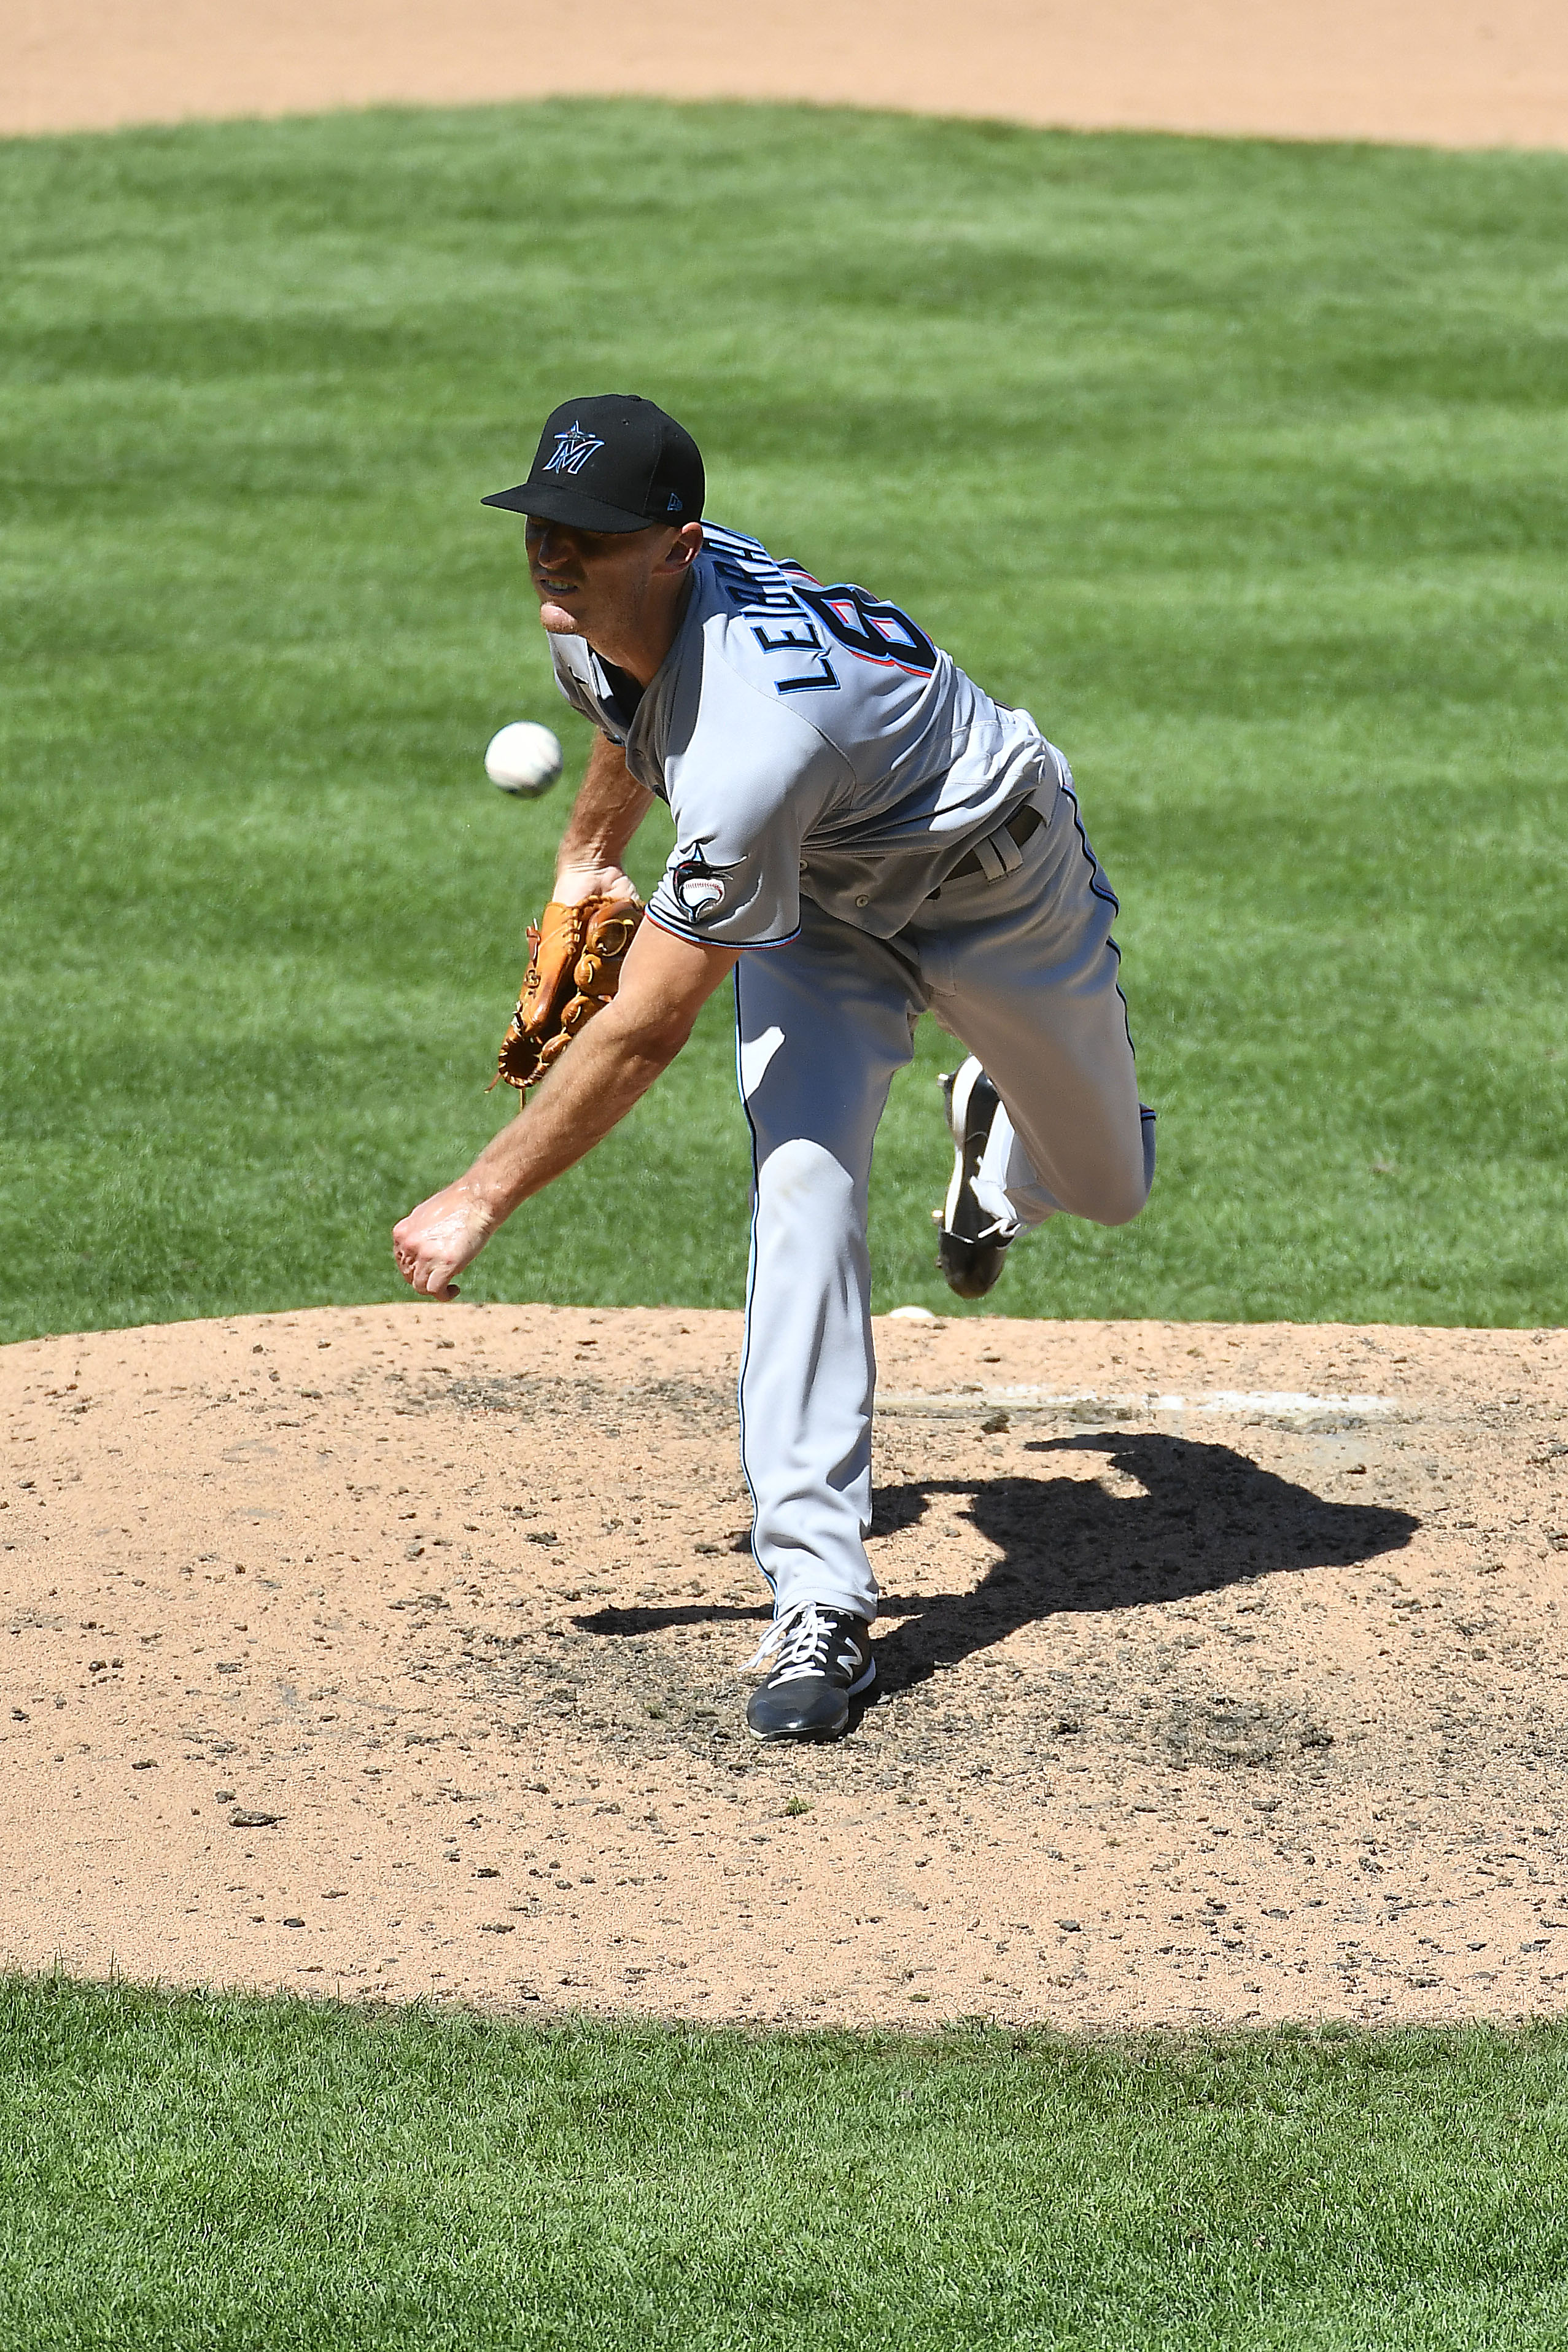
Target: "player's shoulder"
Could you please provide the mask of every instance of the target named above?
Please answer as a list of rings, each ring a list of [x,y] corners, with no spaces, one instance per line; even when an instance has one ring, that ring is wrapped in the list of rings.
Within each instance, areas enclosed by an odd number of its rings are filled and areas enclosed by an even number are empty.
[[[776,557],[759,541],[727,528],[705,522],[702,561],[709,589],[705,624],[707,634],[742,656],[757,643],[756,631],[760,625],[766,635],[768,624],[783,625],[800,611],[800,591],[818,584],[803,565],[792,559]]]
[[[723,527],[705,526],[709,538],[710,614],[722,651],[770,699],[788,698],[808,721],[836,735],[863,733],[867,706],[882,707],[890,691],[896,700],[952,674],[952,661],[902,609],[852,583],[826,584],[796,559],[774,557],[761,542]]]
[[[759,540],[727,527],[704,522],[705,594],[702,630],[705,656],[715,656],[762,701],[784,729],[821,725],[821,713],[812,706],[836,684],[821,654],[826,640],[805,601],[822,587],[805,565],[793,558],[774,556]]]
[[[765,609],[781,579],[816,584],[807,569],[793,558],[777,556],[754,537],[705,519],[703,525],[703,551],[731,603],[740,610],[759,603]]]
[[[700,627],[706,700],[722,669],[747,697],[758,698],[776,724],[771,731],[794,732],[810,715],[790,710],[797,697],[790,683],[793,673],[816,672],[813,659],[818,638],[799,599],[799,588],[816,584],[802,564],[773,556],[759,541],[728,528],[704,522]],[[752,722],[769,725],[763,711],[757,711]]]
[[[827,791],[845,780],[848,767],[830,733],[788,688],[788,677],[815,653],[815,640],[787,587],[785,570],[757,540],[707,522],[694,608],[663,698],[665,768],[674,808],[679,803],[684,824],[710,792],[723,807],[742,802],[753,809],[776,803],[809,778],[817,778]]]

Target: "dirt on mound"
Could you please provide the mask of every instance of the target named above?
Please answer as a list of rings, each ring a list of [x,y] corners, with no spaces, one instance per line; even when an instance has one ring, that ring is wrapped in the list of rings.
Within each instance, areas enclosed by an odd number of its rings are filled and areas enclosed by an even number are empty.
[[[742,1664],[766,1622],[735,1457],[734,1316],[408,1305],[54,1339],[0,1350],[8,1453],[0,1490],[0,1844],[7,1896],[0,1958],[24,1969],[592,2011],[854,2024],[974,2016],[1091,2028],[1308,2018],[1506,2018],[1563,2008],[1568,1965],[1562,1778],[1568,1751],[1568,1667],[1559,1592],[1568,1558],[1568,1334],[891,1319],[881,1322],[877,1522],[881,1699],[837,1747],[763,1750],[744,1732]]]

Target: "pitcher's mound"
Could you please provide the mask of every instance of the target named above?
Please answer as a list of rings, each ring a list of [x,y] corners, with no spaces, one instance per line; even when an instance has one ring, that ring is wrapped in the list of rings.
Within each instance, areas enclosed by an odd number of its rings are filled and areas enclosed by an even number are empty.
[[[6,1664],[0,1778],[9,1964],[86,1973],[683,2016],[868,2023],[977,2015],[1094,2027],[1298,2018],[1430,2019],[1559,2010],[1568,1972],[1561,1796],[1568,1732],[1561,1578],[1568,1559],[1565,1334],[897,1319],[881,1323],[877,1528],[881,1700],[837,1748],[764,1751],[744,1732],[742,1664],[766,1622],[735,1454],[736,1318],[721,1314],[413,1307],[321,1312],[37,1341],[0,1351],[10,1443],[0,1508]]]

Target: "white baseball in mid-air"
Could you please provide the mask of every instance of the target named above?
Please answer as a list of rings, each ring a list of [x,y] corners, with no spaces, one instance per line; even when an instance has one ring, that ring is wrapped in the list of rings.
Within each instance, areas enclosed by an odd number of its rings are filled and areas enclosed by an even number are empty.
[[[487,749],[484,764],[487,775],[500,789],[520,797],[536,797],[551,788],[563,772],[563,748],[552,731],[539,722],[522,721],[505,725],[492,738]]]

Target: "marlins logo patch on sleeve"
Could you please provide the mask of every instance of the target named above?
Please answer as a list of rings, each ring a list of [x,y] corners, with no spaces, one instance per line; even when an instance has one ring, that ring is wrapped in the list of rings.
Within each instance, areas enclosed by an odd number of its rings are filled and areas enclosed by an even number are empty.
[[[713,866],[700,851],[679,860],[670,869],[670,888],[678,905],[691,922],[700,925],[715,919],[724,908],[729,878],[737,869],[735,866]]]

